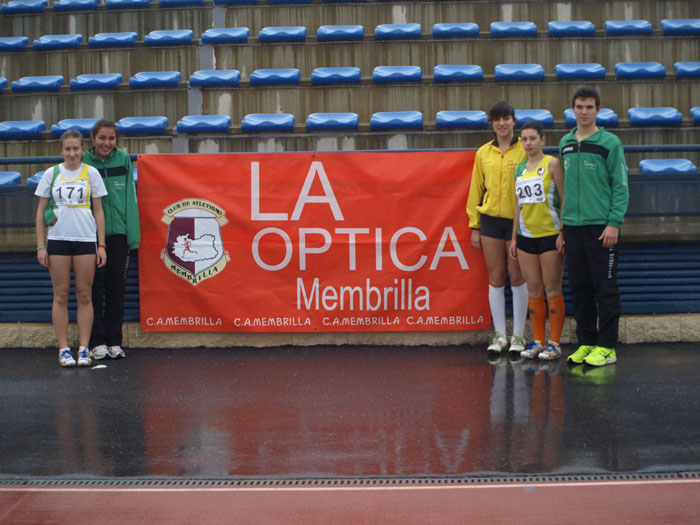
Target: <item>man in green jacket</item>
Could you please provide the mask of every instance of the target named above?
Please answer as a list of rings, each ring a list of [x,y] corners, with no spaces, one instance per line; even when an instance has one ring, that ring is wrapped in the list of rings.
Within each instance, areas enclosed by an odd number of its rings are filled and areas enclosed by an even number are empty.
[[[629,198],[627,169],[621,142],[615,135],[596,125],[596,118],[600,110],[600,96],[596,90],[582,87],[573,96],[572,103],[577,125],[560,140],[559,150],[564,170],[564,200],[561,216],[563,227],[569,283],[573,296],[579,348],[567,359],[573,363],[600,366],[616,362],[615,348],[618,338],[619,317],[621,312],[620,297],[617,281],[619,230],[624,218]]]
[[[93,283],[92,297],[94,312],[94,319],[90,341],[91,355],[96,359],[125,357],[122,346],[122,330],[125,294],[126,276],[130,249],[137,249],[140,241],[140,229],[135,186],[132,165],[129,155],[123,150],[116,147],[117,135],[117,127],[112,121],[100,120],[93,127],[91,135],[94,146],[83,154],[83,161],[98,170],[109,193],[109,198],[103,199],[106,228],[107,265],[97,270]]]

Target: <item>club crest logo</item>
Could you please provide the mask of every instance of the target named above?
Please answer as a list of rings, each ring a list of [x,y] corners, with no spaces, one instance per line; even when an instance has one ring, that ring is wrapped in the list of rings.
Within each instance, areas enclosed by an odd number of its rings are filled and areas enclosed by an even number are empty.
[[[220,228],[228,223],[224,210],[212,202],[201,199],[184,199],[167,207],[161,220],[168,225],[168,232],[166,246],[161,252],[161,258],[168,269],[176,275],[186,280],[195,286],[208,278],[218,275],[230,260],[229,253],[224,249]]]

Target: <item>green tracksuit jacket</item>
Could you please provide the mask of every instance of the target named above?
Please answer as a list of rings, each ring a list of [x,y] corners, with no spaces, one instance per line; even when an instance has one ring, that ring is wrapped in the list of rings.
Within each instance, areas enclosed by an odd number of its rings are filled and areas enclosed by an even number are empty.
[[[629,198],[627,167],[625,162],[622,144],[618,137],[602,128],[579,143],[575,135],[577,127],[573,129],[560,140],[559,151],[564,170],[564,202],[561,215],[562,223],[567,226],[608,225],[619,228],[624,220]]]
[[[129,250],[138,248],[140,237],[140,229],[136,193],[132,165],[129,155],[119,148],[115,148],[109,156],[104,160],[98,158],[92,149],[83,153],[83,161],[97,169],[102,177],[108,192],[106,196],[102,198],[106,227],[106,235],[126,235]]]

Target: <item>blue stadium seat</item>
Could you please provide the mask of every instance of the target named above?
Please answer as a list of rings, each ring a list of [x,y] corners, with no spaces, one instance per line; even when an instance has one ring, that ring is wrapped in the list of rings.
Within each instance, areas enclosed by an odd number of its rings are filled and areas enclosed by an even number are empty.
[[[61,134],[70,129],[76,129],[86,138],[90,136],[93,126],[98,122],[99,118],[79,118],[75,119],[64,119],[55,124],[51,128],[51,135],[58,138]]]
[[[374,68],[372,75],[372,82],[377,83],[415,82],[420,82],[422,79],[422,69],[418,66],[378,66]]]
[[[90,10],[95,10],[98,8],[99,0],[55,0],[53,4],[53,9],[58,12],[63,11]]]
[[[619,122],[618,115],[612,110],[608,108],[601,108],[596,119],[596,123],[598,126],[611,127],[617,127]],[[576,120],[574,112],[571,108],[567,108],[564,113],[566,126],[570,128],[576,126]]]
[[[250,30],[246,27],[236,27],[234,28],[211,28],[202,33],[201,38],[202,43],[207,44],[230,43],[247,43],[250,35]]]
[[[540,64],[500,64],[495,67],[495,81],[540,81],[544,80],[544,70]]]
[[[359,124],[359,116],[355,113],[314,113],[309,115],[306,120],[306,131],[354,131],[358,130]]]
[[[299,84],[300,78],[300,73],[299,69],[293,68],[281,68],[279,69],[263,69],[255,70],[250,76],[250,82],[251,86],[275,85],[284,84],[288,84],[295,85]]]
[[[227,115],[198,115],[194,116],[185,116],[177,122],[176,129],[178,133],[217,133],[228,132],[231,125],[231,117]]]
[[[580,80],[599,79],[604,80],[606,75],[606,70],[601,64],[595,63],[573,63],[571,64],[557,64],[555,67],[556,76],[557,80],[573,79]]]
[[[492,38],[530,37],[537,37],[537,27],[533,22],[525,21],[523,22],[492,22],[490,25],[490,34]]]
[[[677,109],[670,107],[648,107],[640,108],[637,107],[628,109],[628,115],[631,126],[680,126],[682,122],[682,115]]]
[[[0,139],[17,139],[36,138],[40,137],[42,132],[46,129],[45,122],[40,120],[33,120],[31,121],[8,121],[0,122]]]
[[[89,37],[88,42],[89,47],[134,47],[136,41],[138,37],[137,32],[117,32],[115,33],[99,33]]]
[[[294,3],[299,4],[308,3],[312,3],[312,0],[268,0],[269,5],[270,4],[287,4]]]
[[[265,43],[305,42],[307,34],[306,26],[292,26],[290,27],[264,27],[259,34],[259,41]]]
[[[240,77],[240,71],[236,70],[200,70],[194,72],[189,78],[189,82],[190,86],[201,87],[221,87],[219,86],[235,87],[239,85]]]
[[[21,173],[14,171],[0,171],[0,187],[17,186],[21,184]]]
[[[550,37],[570,37],[595,36],[595,25],[589,21],[552,21],[548,23],[548,31]]]
[[[60,87],[64,84],[64,77],[59,75],[49,75],[47,76],[33,76],[23,77],[16,81],[12,81],[11,88],[13,92],[51,91],[59,91]]]
[[[694,125],[700,125],[700,107],[692,107],[690,110],[690,114],[693,121]]]
[[[420,24],[414,23],[408,23],[406,24],[380,24],[375,27],[374,36],[375,40],[389,40],[412,39],[421,39],[421,28]]]
[[[138,170],[136,165],[134,165],[132,169],[133,171],[133,179],[135,184],[137,184],[138,178]]]
[[[0,52],[11,51],[21,51],[25,49],[29,42],[29,37],[20,36],[18,37],[0,37]]]
[[[433,80],[438,83],[453,82],[476,82],[483,81],[483,71],[480,65],[435,65],[433,72]]]
[[[417,111],[396,111],[392,112],[377,112],[372,115],[370,121],[370,129],[375,131],[398,130],[402,129],[409,130],[420,130],[423,126],[423,117],[421,112]]]
[[[0,91],[7,87],[8,83],[7,79],[4,77],[0,77]]]
[[[146,46],[159,46],[182,45],[187,45],[191,43],[194,35],[193,30],[154,30],[145,36],[144,42]]]
[[[325,25],[318,28],[317,33],[317,41],[332,41],[363,40],[364,36],[364,27],[361,25]]]
[[[177,87],[181,78],[181,73],[178,71],[165,71],[161,72],[139,72],[130,78],[129,85],[132,88],[172,87]]]
[[[361,72],[360,68],[354,67],[323,67],[314,69],[311,75],[311,84],[316,85],[343,84],[351,83],[354,84],[359,84],[361,81]]]
[[[105,7],[108,9],[125,9],[142,8],[146,8],[150,6],[152,0],[105,0]]]
[[[0,186],[6,187],[9,186],[17,186],[21,184],[21,173],[14,171],[0,171]]]
[[[99,90],[110,89],[117,89],[122,82],[122,75],[118,73],[105,73],[101,74],[83,74],[78,76],[70,81],[70,88],[73,90],[88,90],[95,89]]]
[[[617,20],[613,21],[605,21],[605,32],[607,36],[630,35],[651,35],[653,31],[652,24],[646,20]]]
[[[700,78],[700,62],[677,62],[674,64],[674,68],[677,78]]]
[[[434,38],[458,38],[479,37],[479,26],[475,23],[437,23],[433,25],[432,34]]]
[[[64,34],[60,35],[44,35],[39,38],[34,40],[33,44],[34,50],[47,50],[70,49],[78,49],[83,40],[83,36],[79,34]]]
[[[266,132],[289,131],[293,131],[295,123],[295,117],[291,114],[282,113],[280,114],[248,114],[242,119],[241,126],[241,131],[246,132]]]
[[[700,19],[662,19],[661,25],[664,35],[700,35]]]
[[[666,75],[666,70],[664,66],[657,62],[624,62],[615,64],[615,68],[617,79],[649,79],[656,78],[663,79]]]
[[[168,126],[168,118],[164,116],[149,116],[145,117],[125,117],[116,122],[117,129],[120,134],[161,134],[165,132]]]
[[[689,159],[645,159],[640,162],[639,165],[640,174],[698,174],[698,169]]]
[[[257,4],[259,0],[214,0],[213,4],[218,5],[234,5],[253,4]]]
[[[436,127],[439,129],[451,129],[455,128],[464,129],[483,129],[488,127],[488,117],[485,112],[478,110],[465,110],[463,111],[439,111],[436,115]]]
[[[554,120],[553,116],[549,110],[543,109],[528,110],[516,109],[515,111],[516,127],[520,127],[527,122],[533,120],[539,122],[544,128],[551,128],[554,124]]]
[[[1,6],[0,11],[4,14],[19,14],[42,13],[48,5],[48,0],[12,0]]]
[[[45,172],[46,171],[38,171],[33,175],[27,178],[26,182],[26,186],[33,186],[33,187],[37,186],[43,176]]]
[[[159,0],[159,7],[170,7],[191,6],[203,6],[203,0]]]

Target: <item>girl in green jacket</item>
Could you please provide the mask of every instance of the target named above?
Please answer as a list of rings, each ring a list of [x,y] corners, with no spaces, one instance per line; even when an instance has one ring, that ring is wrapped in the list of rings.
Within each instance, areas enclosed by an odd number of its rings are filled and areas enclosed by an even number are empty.
[[[115,123],[108,120],[100,120],[94,126],[91,133],[93,147],[83,154],[83,162],[97,168],[109,193],[103,201],[106,229],[107,264],[96,272],[92,292],[92,299],[94,310],[94,318],[89,346],[94,359],[126,357],[122,347],[122,331],[126,278],[129,258],[129,250],[138,248],[140,237],[139,221],[133,170],[129,155],[123,150],[116,147],[118,131]]]

